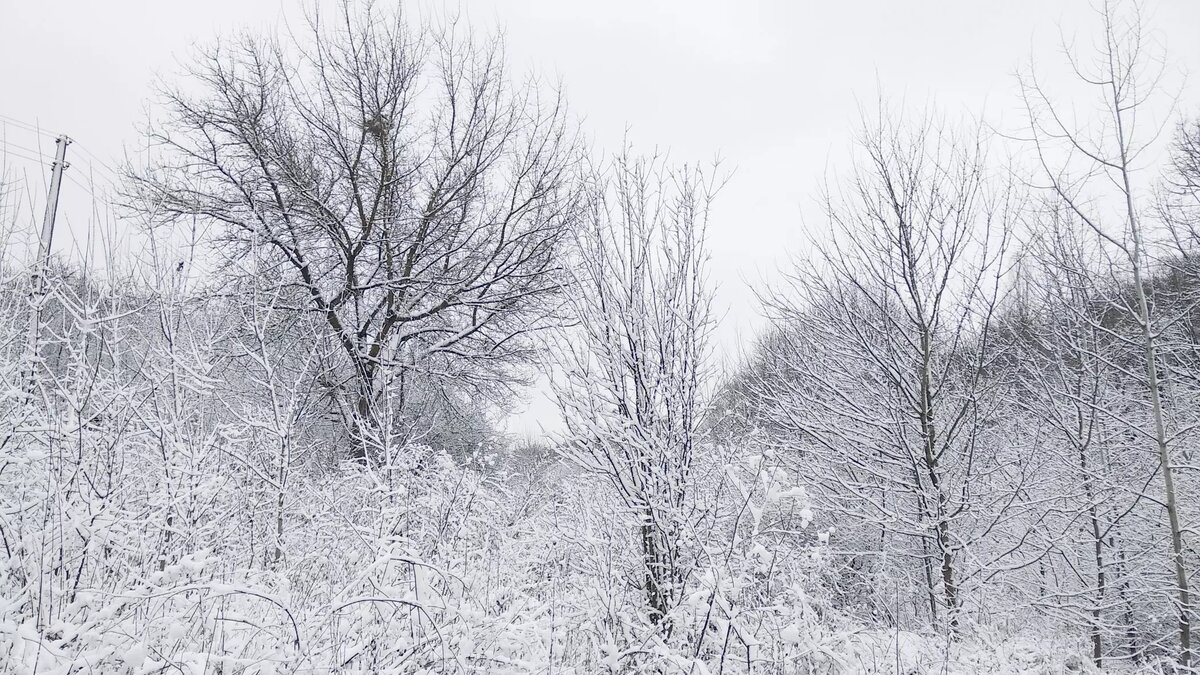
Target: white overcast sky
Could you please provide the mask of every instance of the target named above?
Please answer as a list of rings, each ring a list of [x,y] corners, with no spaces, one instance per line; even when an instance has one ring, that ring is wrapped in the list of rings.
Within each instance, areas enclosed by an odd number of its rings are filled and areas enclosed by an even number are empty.
[[[802,213],[811,215],[818,183],[846,154],[861,102],[871,102],[879,92],[921,108],[930,101],[953,113],[986,114],[997,125],[1013,127],[1021,118],[1014,71],[1033,56],[1047,68],[1059,68],[1059,33],[1089,39],[1095,18],[1088,0],[750,0],[718,2],[707,0],[466,0],[457,4],[477,27],[504,27],[514,70],[533,70],[566,84],[569,102],[598,148],[618,148],[627,126],[636,148],[668,148],[676,160],[706,161],[720,155],[734,175],[717,203],[711,228],[712,269],[723,319],[719,334],[720,353],[731,355],[752,336],[758,319],[747,283],[768,278],[788,252],[800,249]],[[174,73],[192,45],[241,27],[268,29],[286,15],[298,17],[299,4],[277,0],[0,0],[0,114],[77,139],[71,171],[80,180],[90,168],[85,149],[115,167],[125,147],[137,147],[136,121],[144,118],[154,77]],[[1180,111],[1200,115],[1200,0],[1146,0],[1152,27],[1168,45],[1175,66],[1190,72]],[[43,166],[11,155],[37,149],[38,136],[0,119],[0,132],[10,147],[9,168],[41,190]],[[74,182],[65,184],[62,214],[68,224],[55,249],[65,247],[86,228],[91,209]],[[512,426],[517,432],[554,424],[547,402],[538,402]],[[36,193],[30,211],[41,214]]]

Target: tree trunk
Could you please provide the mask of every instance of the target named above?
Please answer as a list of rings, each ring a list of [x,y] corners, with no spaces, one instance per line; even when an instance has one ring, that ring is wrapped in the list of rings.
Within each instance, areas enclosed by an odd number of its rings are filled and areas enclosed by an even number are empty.
[[[361,464],[367,464],[369,460],[378,459],[377,447],[379,443],[379,436],[382,432],[372,385],[368,383],[361,383],[354,402],[350,427],[351,435],[350,457],[354,461]]]
[[[670,597],[669,580],[664,578],[666,570],[661,559],[662,552],[660,548],[656,529],[653,524],[652,517],[648,509],[645,515],[647,520],[641,527],[641,541],[646,572],[645,581],[651,624],[657,626],[665,620],[670,604]]]
[[[1096,590],[1094,604],[1091,611],[1092,623],[1090,634],[1090,641],[1092,645],[1092,660],[1097,668],[1101,668],[1103,658],[1102,609],[1106,592],[1106,579],[1101,526],[1092,483],[1087,461],[1087,443],[1078,442],[1077,448],[1085,495],[1088,502],[1088,514],[1092,536],[1096,581]],[[1077,437],[1083,438],[1082,422]]]
[[[1182,539],[1182,528],[1177,507],[1174,474],[1164,421],[1157,361],[1157,341],[1153,331],[1150,311],[1142,276],[1142,237],[1133,202],[1132,191],[1124,148],[1124,133],[1119,113],[1117,121],[1122,150],[1122,176],[1129,225],[1133,247],[1130,254],[1144,355],[1147,384],[1149,391],[1155,438],[1164,481],[1165,501],[1171,536],[1171,549],[1176,581],[1180,649],[1178,661],[1183,668],[1189,668],[1191,659],[1191,599]]]
[[[954,563],[949,518],[948,498],[942,484],[938,458],[933,395],[930,373],[932,357],[932,337],[927,327],[922,327],[921,341],[922,357],[919,407],[918,416],[920,421],[925,467],[936,499],[935,520],[943,590],[948,619],[947,626],[952,634],[958,631],[959,590],[955,579]]]

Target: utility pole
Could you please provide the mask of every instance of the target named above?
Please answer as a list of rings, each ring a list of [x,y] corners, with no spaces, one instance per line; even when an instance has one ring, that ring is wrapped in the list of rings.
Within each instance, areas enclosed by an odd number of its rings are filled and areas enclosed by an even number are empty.
[[[33,396],[37,379],[37,367],[36,362],[41,329],[41,311],[46,293],[45,277],[51,250],[52,241],[63,170],[67,168],[66,157],[66,149],[71,140],[65,135],[61,135],[56,138],[56,154],[52,167],[51,178],[37,255],[32,276],[31,298],[32,310],[28,331],[27,346],[28,369],[25,378],[26,394]]]

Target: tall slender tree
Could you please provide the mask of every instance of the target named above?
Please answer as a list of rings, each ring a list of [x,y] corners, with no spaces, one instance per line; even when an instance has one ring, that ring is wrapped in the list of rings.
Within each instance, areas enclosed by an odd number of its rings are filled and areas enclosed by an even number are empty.
[[[557,385],[558,400],[568,427],[570,455],[583,467],[607,480],[636,520],[637,538],[642,555],[643,581],[651,621],[669,631],[669,614],[682,597],[694,553],[683,535],[687,523],[693,464],[702,436],[702,417],[711,377],[707,349],[712,324],[711,297],[706,274],[708,254],[704,240],[709,205],[716,187],[702,172],[692,168],[669,169],[660,158],[645,159],[626,153],[616,158],[609,167],[591,172],[585,226],[580,230],[576,277],[570,297],[577,323],[565,336],[561,353],[564,372]]]
[[[1178,620],[1179,664],[1188,668],[1192,662],[1191,635],[1193,611],[1184,541],[1185,526],[1181,518],[1176,479],[1175,450],[1181,439],[1168,421],[1162,376],[1162,332],[1169,323],[1150,297],[1155,263],[1145,186],[1138,183],[1148,153],[1154,148],[1163,126],[1152,123],[1156,105],[1163,104],[1165,59],[1146,29],[1137,3],[1104,0],[1098,8],[1101,30],[1090,60],[1085,60],[1070,49],[1064,49],[1075,77],[1092,91],[1103,115],[1091,127],[1068,116],[1033,69],[1022,75],[1021,84],[1029,120],[1030,135],[1042,173],[1044,187],[1103,243],[1114,272],[1128,274],[1131,287],[1127,296],[1112,300],[1137,326],[1136,342],[1142,361],[1142,395],[1150,412],[1147,429],[1142,430],[1155,447],[1162,478],[1163,509],[1169,530],[1169,560],[1173,570],[1174,604]]]
[[[1020,210],[1013,193],[990,182],[984,140],[979,134],[957,134],[942,120],[926,118],[911,127],[882,115],[865,125],[859,139],[860,158],[840,191],[827,194],[824,204],[829,236],[811,241],[818,254],[789,271],[783,284],[763,294],[768,313],[785,330],[763,348],[772,364],[754,394],[770,427],[785,434],[784,442],[801,447],[798,460],[820,489],[821,504],[875,530],[876,541],[863,546],[919,563],[930,618],[947,630],[957,631],[963,599],[965,549],[973,538],[964,520],[975,516],[974,494],[998,469],[997,455],[977,452],[993,407],[987,395],[992,318],[1002,293],[1000,281],[1009,235]]]

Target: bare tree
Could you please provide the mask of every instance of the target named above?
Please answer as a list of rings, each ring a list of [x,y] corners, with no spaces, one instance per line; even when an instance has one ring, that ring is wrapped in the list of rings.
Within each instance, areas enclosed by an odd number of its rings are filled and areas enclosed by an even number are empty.
[[[1200,118],[1180,122],[1177,126],[1170,153],[1170,164],[1166,172],[1163,189],[1159,201],[1159,214],[1170,228],[1176,245],[1186,259],[1195,255],[1195,250],[1200,241]]]
[[[275,567],[282,565],[286,554],[285,525],[289,511],[294,509],[291,483],[295,469],[312,446],[301,441],[310,434],[302,433],[305,422],[320,418],[312,409],[319,396],[315,395],[316,381],[311,375],[315,367],[317,340],[304,340],[302,333],[284,341],[272,333],[275,298],[255,298],[239,312],[240,325],[247,336],[233,339],[234,356],[239,362],[249,395],[223,397],[233,422],[222,428],[222,451],[248,476],[250,484],[260,486],[266,491],[271,515],[269,522],[271,549],[264,557]],[[292,364],[280,354],[289,354],[298,363]]]
[[[1191,662],[1192,603],[1175,480],[1174,447],[1181,439],[1167,419],[1160,368],[1162,331],[1167,324],[1149,299],[1153,270],[1153,244],[1144,221],[1150,214],[1136,180],[1144,160],[1163,129],[1151,117],[1163,88],[1165,63],[1151,35],[1146,32],[1138,4],[1103,1],[1097,10],[1102,26],[1091,60],[1086,62],[1069,48],[1065,50],[1075,77],[1093,92],[1104,117],[1090,127],[1069,116],[1032,70],[1020,77],[1034,146],[1047,189],[1103,242],[1113,267],[1130,276],[1131,289],[1127,297],[1112,299],[1138,326],[1137,346],[1142,357],[1144,396],[1150,411],[1149,430],[1142,430],[1156,448],[1163,482],[1163,504],[1170,531],[1170,559],[1174,572],[1175,609],[1178,616],[1179,663],[1186,668]]]
[[[473,39],[453,22],[443,28],[411,25],[398,11],[384,12],[367,3],[346,3],[335,17],[313,16],[306,33],[277,38],[240,37],[203,53],[184,84],[163,93],[164,115],[148,132],[154,163],[131,174],[130,204],[164,223],[216,223],[217,252],[227,264],[252,255],[264,281],[286,291],[283,305],[321,316],[338,357],[326,381],[352,432],[354,458],[376,456],[388,400],[402,406],[404,374],[422,370],[449,373],[483,390],[505,386],[513,364],[532,356],[530,334],[548,325],[548,297],[560,289],[559,247],[576,214],[572,180],[577,147],[560,94],[545,97],[534,81],[516,87],[508,81],[500,38]]]
[[[1137,528],[1152,501],[1144,489],[1153,478],[1135,437],[1131,439],[1123,421],[1138,417],[1138,405],[1124,395],[1126,363],[1134,362],[1109,305],[1115,280],[1105,274],[1105,261],[1088,229],[1053,200],[1031,234],[1022,271],[1019,335],[1013,335],[1018,361],[1012,364],[1019,374],[1011,392],[1020,415],[1029,423],[1029,442],[1043,460],[1032,499],[1040,504],[1025,558],[1038,561],[1039,568],[1060,569],[1034,606],[1063,615],[1069,622],[1086,625],[1095,666],[1101,667],[1116,641],[1124,639],[1129,654],[1139,659],[1141,647],[1134,636],[1131,562],[1145,558],[1142,543],[1126,535]]]
[[[684,538],[692,465],[698,447],[709,376],[707,345],[712,322],[706,273],[707,255],[704,239],[708,208],[716,187],[701,171],[692,168],[668,169],[661,158],[644,159],[625,154],[615,158],[608,171],[593,170],[587,201],[587,221],[579,235],[578,268],[570,297],[578,324],[566,334],[562,350],[564,374],[556,384],[558,400],[568,427],[570,454],[582,467],[607,479],[635,518],[644,566],[644,587],[652,624],[663,625],[682,594],[691,561]]]
[[[817,259],[797,264],[781,285],[763,294],[767,312],[783,330],[760,350],[771,363],[754,388],[760,414],[782,443],[800,451],[797,460],[817,484],[820,507],[847,515],[857,526],[873,525],[875,542],[862,541],[861,552],[919,561],[930,619],[951,631],[957,631],[966,572],[961,568],[974,533],[966,522],[983,510],[974,500],[983,485],[1002,473],[999,454],[977,452],[993,412],[983,375],[991,363],[990,330],[1000,295],[1003,258],[1019,205],[1012,192],[989,183],[984,140],[978,135],[958,135],[933,118],[909,128],[882,115],[860,135],[861,163],[824,201],[828,239],[813,239]]]

